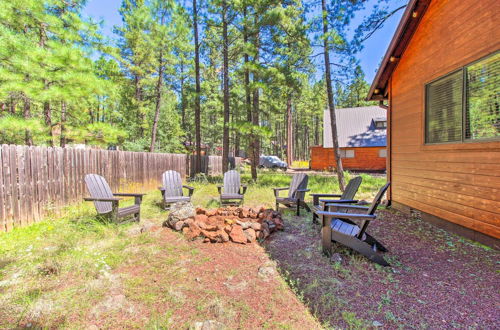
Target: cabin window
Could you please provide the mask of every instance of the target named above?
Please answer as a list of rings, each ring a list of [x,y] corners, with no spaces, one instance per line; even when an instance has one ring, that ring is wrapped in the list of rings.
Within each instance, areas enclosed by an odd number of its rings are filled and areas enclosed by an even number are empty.
[[[379,157],[384,158],[388,157],[387,156],[387,149],[380,149],[379,152]]]
[[[497,52],[448,75],[426,85],[426,126],[425,139],[426,143],[437,143],[470,141],[496,138],[500,137],[500,53]]]
[[[386,129],[387,127],[387,121],[375,121],[375,127],[378,129]]]
[[[355,152],[354,150],[350,150],[342,149],[341,148],[340,153],[341,158],[354,158],[355,156]]]

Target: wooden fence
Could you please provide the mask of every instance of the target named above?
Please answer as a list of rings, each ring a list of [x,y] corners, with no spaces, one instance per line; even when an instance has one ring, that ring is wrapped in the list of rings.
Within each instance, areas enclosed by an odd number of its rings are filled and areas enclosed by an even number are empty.
[[[10,145],[2,145],[0,152],[0,231],[8,231],[15,227],[23,226],[40,220],[50,212],[54,212],[69,204],[81,202],[83,197],[87,195],[86,188],[84,182],[84,176],[89,173],[95,173],[104,176],[114,191],[122,191],[127,188],[133,188],[139,191],[145,191],[156,188],[160,182],[161,174],[167,170],[176,170],[183,176],[190,175],[195,158],[180,154],[168,154],[137,152],[113,151],[94,149],[81,149],[52,147],[34,147]],[[203,156],[202,161],[203,171],[207,174],[221,174],[222,170],[221,156]],[[241,161],[237,158],[236,163]]]

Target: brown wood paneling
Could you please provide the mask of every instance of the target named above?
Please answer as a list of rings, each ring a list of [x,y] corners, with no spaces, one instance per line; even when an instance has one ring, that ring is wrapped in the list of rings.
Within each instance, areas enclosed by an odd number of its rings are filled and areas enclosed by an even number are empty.
[[[500,2],[493,0],[471,1],[449,0],[447,1],[432,1],[414,35],[391,77],[390,86],[391,171],[392,183],[391,200],[422,211],[445,220],[496,238],[500,238],[500,141],[424,145],[424,98],[425,84],[491,53],[500,48],[500,31],[497,27]]]
[[[379,150],[387,148],[383,147],[365,147],[363,148],[360,147],[356,148],[340,148],[343,150],[355,150],[355,158],[342,158],[342,164],[345,170],[358,170],[381,171],[386,170],[386,157],[379,157]],[[324,148],[321,146],[311,147],[311,169],[316,170],[330,170],[335,168],[335,160],[333,150],[333,148]]]

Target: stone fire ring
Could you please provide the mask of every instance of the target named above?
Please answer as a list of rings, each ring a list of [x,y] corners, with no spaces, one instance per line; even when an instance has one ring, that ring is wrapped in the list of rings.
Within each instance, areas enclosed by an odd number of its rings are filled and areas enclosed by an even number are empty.
[[[163,225],[177,231],[182,231],[187,238],[191,240],[199,238],[203,238],[204,242],[219,243],[231,242],[235,243],[244,244],[252,243],[258,240],[264,240],[277,230],[283,230],[283,221],[280,213],[271,209],[266,209],[262,207],[258,209],[245,207],[226,207],[208,210],[201,208],[196,208],[190,203],[176,203],[171,206],[170,214]]]

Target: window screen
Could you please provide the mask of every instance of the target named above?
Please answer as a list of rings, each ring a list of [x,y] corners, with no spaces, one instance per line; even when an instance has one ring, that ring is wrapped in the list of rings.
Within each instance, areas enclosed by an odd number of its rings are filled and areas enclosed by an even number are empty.
[[[462,109],[463,87],[463,71],[458,71],[429,84],[426,87],[426,143],[462,141]]]
[[[467,80],[466,87],[466,105],[465,128],[465,139],[478,139],[491,138],[500,136],[500,80],[499,76],[500,70],[500,52],[494,55],[471,65],[466,68],[466,76]]]
[[[425,143],[460,142],[467,140],[473,140],[488,139],[500,137],[500,53],[496,52],[455,72],[426,85],[426,133]]]
[[[350,150],[342,149],[341,148],[340,153],[341,158],[354,158],[355,156],[355,152],[354,150]]]

